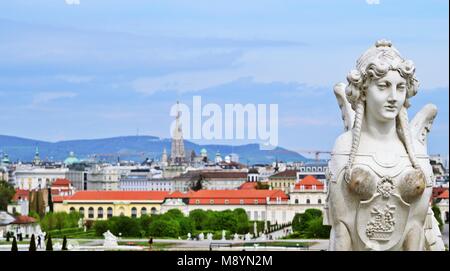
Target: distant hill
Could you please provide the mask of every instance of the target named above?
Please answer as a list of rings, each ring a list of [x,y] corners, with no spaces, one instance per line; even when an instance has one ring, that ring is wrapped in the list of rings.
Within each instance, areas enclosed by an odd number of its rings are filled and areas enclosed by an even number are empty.
[[[73,151],[78,158],[85,159],[95,154],[101,159],[109,161],[116,161],[118,156],[123,160],[127,160],[142,161],[146,158],[159,160],[165,147],[170,155],[171,139],[162,139],[152,136],[127,136],[99,139],[75,140],[53,142],[55,143],[17,137],[0,135],[0,150],[8,154],[11,161],[31,161],[34,156],[36,147],[38,147],[41,159],[45,160],[62,161],[67,157],[70,151]],[[193,149],[198,154],[203,147],[207,150],[209,158],[213,160],[217,151],[221,152],[222,157],[231,153],[235,153],[239,155],[240,162],[246,164],[265,163],[269,163],[277,159],[283,161],[307,161],[308,159],[298,153],[279,147],[273,150],[260,150],[258,144],[249,144],[237,146],[223,145],[199,145],[185,140],[185,148],[188,156]]]

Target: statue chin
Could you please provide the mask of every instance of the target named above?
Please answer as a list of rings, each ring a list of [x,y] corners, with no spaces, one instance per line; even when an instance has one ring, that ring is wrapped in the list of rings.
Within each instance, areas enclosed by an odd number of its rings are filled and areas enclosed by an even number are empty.
[[[426,185],[425,177],[422,171],[416,169],[407,171],[398,186],[399,191],[402,198],[405,202],[409,203],[415,200],[420,197],[423,193],[425,189]]]
[[[373,176],[368,171],[358,167],[356,167],[351,170],[350,181],[348,185],[350,191],[354,194],[359,197],[360,200],[368,200],[373,196],[376,191],[376,182]]]

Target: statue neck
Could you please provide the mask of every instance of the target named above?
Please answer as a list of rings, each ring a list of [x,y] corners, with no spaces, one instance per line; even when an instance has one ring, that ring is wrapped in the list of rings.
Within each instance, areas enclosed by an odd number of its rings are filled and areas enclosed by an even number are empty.
[[[373,139],[381,140],[382,141],[396,139],[398,137],[396,129],[396,120],[386,121],[381,121],[376,119],[369,114],[365,114],[363,123],[362,124],[361,131],[369,136]]]

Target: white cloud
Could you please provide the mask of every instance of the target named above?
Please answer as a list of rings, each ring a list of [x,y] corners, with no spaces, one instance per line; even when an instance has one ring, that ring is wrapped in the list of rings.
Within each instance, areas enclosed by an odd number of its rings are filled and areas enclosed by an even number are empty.
[[[244,76],[237,71],[226,70],[224,71],[207,71],[189,72],[169,74],[169,75],[158,77],[146,77],[137,79],[132,82],[132,86],[136,91],[147,95],[151,95],[157,92],[162,91],[190,92],[202,90],[215,86],[224,84],[235,80]]]
[[[77,96],[77,94],[73,92],[41,92],[34,96],[32,103],[32,105],[36,106],[41,104],[50,102],[54,100],[65,98],[73,98]]]
[[[65,3],[68,5],[80,5],[80,0],[65,0]]]
[[[89,76],[71,75],[59,75],[55,78],[68,82],[69,83],[78,84],[83,83],[87,83],[91,82],[94,78],[95,77]]]
[[[380,4],[380,0],[366,0],[366,3],[370,5],[376,5]]]

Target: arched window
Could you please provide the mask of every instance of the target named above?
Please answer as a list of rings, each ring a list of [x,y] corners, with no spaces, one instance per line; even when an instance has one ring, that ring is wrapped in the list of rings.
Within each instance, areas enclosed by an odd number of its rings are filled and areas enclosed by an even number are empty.
[[[318,204],[321,204],[322,202],[322,200],[320,199],[318,199]]]
[[[101,219],[103,218],[103,209],[104,208],[100,207],[99,206],[98,211],[97,217]]]
[[[89,207],[88,212],[88,218],[94,218],[94,208],[93,207]]]
[[[113,211],[112,207],[108,207],[107,210],[107,218],[109,218],[113,216]]]
[[[310,204],[310,199],[307,199],[306,202],[308,204]]]
[[[82,207],[80,207],[79,210],[80,215],[83,217],[84,217],[84,208]]]
[[[132,218],[136,218],[137,216],[137,210],[134,206],[131,210],[131,216]]]
[[[76,211],[74,207],[71,207],[70,210],[71,213]]]
[[[258,216],[258,211],[254,211],[254,220],[258,220],[259,219]]]
[[[142,207],[141,210],[141,216],[144,215],[148,214],[147,213],[147,209],[144,207]]]
[[[152,207],[151,210],[151,214],[157,214],[157,209],[154,207]]]
[[[295,199],[295,204],[298,204],[299,203],[298,199]]]

